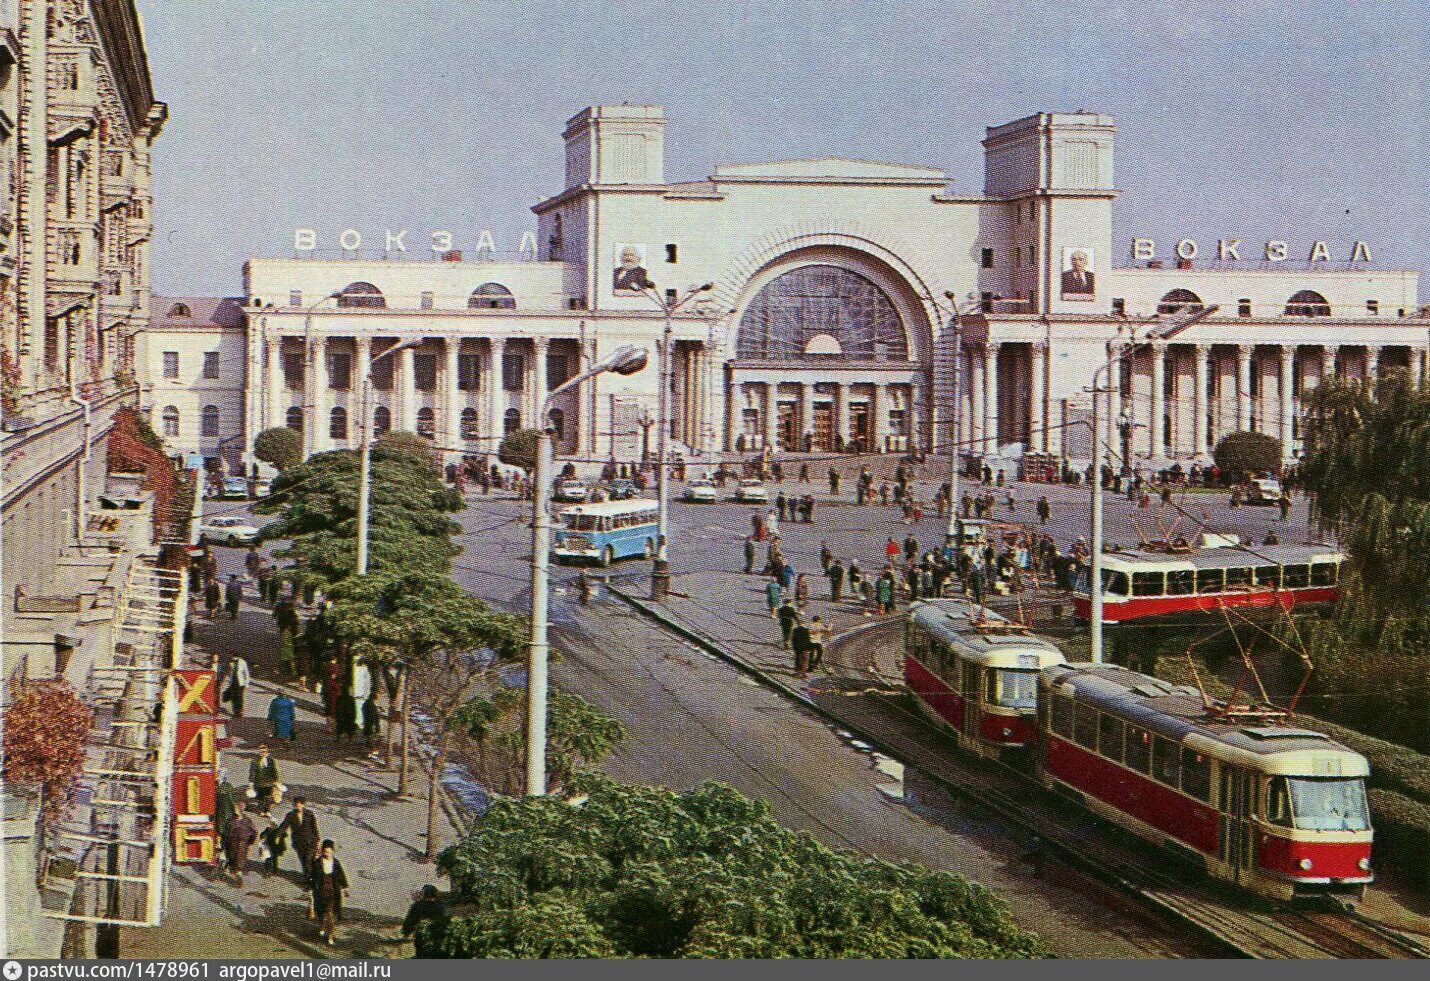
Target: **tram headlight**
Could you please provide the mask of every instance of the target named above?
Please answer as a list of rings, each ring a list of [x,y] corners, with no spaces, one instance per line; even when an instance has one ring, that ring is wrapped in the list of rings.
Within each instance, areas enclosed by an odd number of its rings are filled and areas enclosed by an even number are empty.
[[[1357,864],[1362,871],[1369,871],[1371,867],[1371,861],[1369,857],[1362,857]]]
[[[1298,863],[1299,868],[1305,871],[1311,871],[1313,864],[1311,858],[1302,858]]]
[[[1007,738],[1011,737],[1013,733],[1012,729],[1007,727],[1003,727],[1001,731],[1003,737]]]

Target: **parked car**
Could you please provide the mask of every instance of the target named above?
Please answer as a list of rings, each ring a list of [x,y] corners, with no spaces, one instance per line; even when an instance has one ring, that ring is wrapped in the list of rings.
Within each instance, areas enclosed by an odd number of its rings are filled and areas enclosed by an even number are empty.
[[[606,497],[610,500],[625,500],[637,497],[639,492],[634,483],[628,479],[621,478],[610,481]]]
[[[245,477],[232,476],[224,478],[222,483],[220,497],[227,499],[247,499],[249,495],[248,481]]]
[[[735,493],[735,499],[740,502],[759,503],[768,503],[769,499],[768,492],[762,481],[755,479],[745,479],[740,481]]]
[[[568,478],[557,481],[554,489],[553,500],[567,502],[586,502],[588,494],[588,489],[582,481]]]
[[[718,501],[718,494],[713,481],[706,479],[696,479],[687,483],[684,493],[684,498],[687,502],[712,503]]]
[[[265,479],[257,479],[254,483],[254,487],[253,494],[255,498],[264,498],[268,496],[272,493],[272,481]]]
[[[257,542],[258,528],[249,524],[242,517],[222,516],[209,519],[201,524],[199,529],[201,537],[214,544],[225,545],[248,545]]]
[[[1247,502],[1251,504],[1275,504],[1280,498],[1282,494],[1282,486],[1277,478],[1265,477],[1251,479],[1247,494]]]

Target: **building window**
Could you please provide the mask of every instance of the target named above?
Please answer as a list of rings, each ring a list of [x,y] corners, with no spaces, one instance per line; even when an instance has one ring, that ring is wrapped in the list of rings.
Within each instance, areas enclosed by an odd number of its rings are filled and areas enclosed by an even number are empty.
[[[554,440],[558,443],[564,441],[564,434],[565,424],[564,411],[558,408],[550,411],[548,415],[548,424],[550,429],[554,434]]]
[[[981,251],[981,268],[990,269],[994,267],[994,249],[990,248],[983,248]]]
[[[431,291],[422,291],[419,297],[419,307],[423,310],[429,310],[433,308],[434,304],[434,293]]]
[[[853,271],[829,265],[809,265],[786,272],[764,285],[741,316],[736,357],[760,360],[793,360],[819,356],[861,360],[873,359],[876,345],[883,345],[889,359],[901,361],[908,359],[908,344],[903,323],[886,293],[876,283]]]
[[[205,405],[201,411],[201,424],[200,433],[202,437],[219,437],[220,413],[218,407],[214,405]]]
[[[417,413],[416,430],[419,435],[429,439],[435,438],[436,429],[435,420],[435,411],[429,407],[421,407]]]
[[[1182,289],[1174,289],[1163,296],[1158,302],[1157,313],[1164,315],[1171,315],[1184,312],[1193,313],[1201,310],[1204,306],[1201,298],[1190,290]]]
[[[1126,316],[1126,302],[1125,298],[1116,297],[1112,299],[1112,313],[1116,316]]]
[[[990,313],[994,312],[995,295],[991,292],[983,292],[980,297],[980,306],[983,313]]]
[[[478,309],[493,309],[512,310],[516,309],[516,301],[510,290],[498,283],[490,282],[478,286],[470,295],[467,304],[469,308]]]
[[[330,438],[334,440],[346,440],[348,435],[348,422],[346,409],[340,406],[331,409],[329,432]]]
[[[479,438],[479,416],[476,409],[468,407],[462,410],[460,418],[460,432],[462,440],[474,440]]]
[[[393,388],[394,364],[395,356],[386,356],[370,362],[369,375],[373,385],[377,390],[388,391]]]
[[[509,391],[521,391],[524,387],[524,355],[517,353],[504,353],[502,361],[503,389]]]
[[[465,391],[475,391],[479,386],[479,381],[481,362],[481,356],[477,354],[458,354],[458,389]]]
[[[1284,313],[1287,316],[1316,317],[1329,317],[1331,313],[1330,305],[1324,296],[1312,290],[1304,290],[1296,293],[1288,300]]]
[[[348,390],[351,386],[352,366],[352,356],[349,352],[335,351],[327,353],[327,368],[330,389]]]
[[[301,307],[303,303],[303,292],[300,290],[290,290],[288,305],[291,307]]]
[[[566,382],[570,376],[569,371],[569,360],[566,354],[548,354],[546,367],[547,373],[546,377],[548,390],[553,390]]]
[[[1036,265],[1037,259],[1037,248],[1036,243],[1028,245],[1028,265],[1032,266]]]
[[[173,303],[165,315],[169,318],[187,319],[192,317],[192,313],[190,307],[183,303]]]
[[[216,379],[220,378],[219,352],[216,351],[204,352],[202,373],[205,379]]]
[[[180,429],[180,418],[178,409],[174,406],[168,406],[162,410],[162,425],[164,437],[178,437]]]
[[[177,351],[165,351],[162,356],[163,368],[163,377],[167,379],[177,379],[179,376],[179,356]]]
[[[510,434],[520,429],[521,423],[520,411],[514,408],[510,408],[504,414],[503,423],[504,434]]]
[[[432,391],[436,390],[437,364],[437,356],[433,353],[413,353],[413,367],[415,386],[419,391]]]
[[[667,243],[665,246],[666,262],[671,264],[678,263],[678,245],[674,243]]]
[[[381,436],[391,430],[391,414],[389,409],[385,406],[378,406],[374,409],[373,424],[374,435]]]
[[[378,288],[372,284],[365,282],[355,282],[350,284],[341,291],[337,298],[337,307],[342,308],[385,308],[386,304],[384,296]]]
[[[296,431],[301,432],[303,428],[303,409],[299,406],[293,406],[288,409],[286,413],[285,420],[287,427]]]
[[[303,352],[299,350],[287,350],[282,353],[283,370],[285,379],[285,386],[290,389],[299,389],[303,387],[305,380],[305,369]]]
[[[1238,301],[1238,316],[1249,319],[1252,315],[1252,304],[1250,298],[1240,298]]]
[[[888,412],[888,423],[890,435],[897,436],[901,436],[906,435],[906,413],[904,409],[900,408],[891,408]]]
[[[1380,312],[1380,308],[1379,301],[1374,299],[1368,299],[1366,302],[1367,314],[1372,317],[1379,316]]]

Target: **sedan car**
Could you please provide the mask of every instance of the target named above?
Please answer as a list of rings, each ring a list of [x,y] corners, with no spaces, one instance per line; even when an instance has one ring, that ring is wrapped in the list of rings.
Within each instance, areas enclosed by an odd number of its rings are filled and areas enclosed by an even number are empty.
[[[697,479],[687,483],[684,493],[684,499],[688,502],[713,503],[717,501],[718,497],[716,487],[712,481],[705,479]]]
[[[271,481],[264,479],[257,479],[254,484],[254,497],[260,499],[269,496],[272,492],[272,485]]]
[[[557,481],[552,498],[557,501],[568,502],[586,502],[588,494],[588,489],[582,481],[574,479],[565,479]]]
[[[255,543],[258,537],[258,528],[249,524],[241,517],[224,516],[212,518],[202,523],[199,530],[201,537],[214,544],[227,545],[247,545]]]
[[[230,476],[223,479],[220,496],[225,499],[247,499],[249,495],[248,481],[242,477]]]
[[[608,500],[625,500],[637,497],[639,492],[634,483],[627,479],[615,479],[610,482],[608,492]]]
[[[746,479],[740,481],[735,493],[735,499],[742,502],[759,503],[768,503],[769,499],[768,492],[762,481],[755,479]]]

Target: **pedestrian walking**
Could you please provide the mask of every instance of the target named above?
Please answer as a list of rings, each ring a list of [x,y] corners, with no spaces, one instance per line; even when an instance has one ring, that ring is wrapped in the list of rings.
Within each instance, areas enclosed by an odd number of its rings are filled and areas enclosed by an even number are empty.
[[[1037,512],[1040,524],[1046,525],[1050,519],[1051,511],[1048,499],[1045,495],[1040,497],[1037,506]]]
[[[967,579],[967,588],[974,603],[982,606],[986,582],[982,564],[973,564],[969,571]]]
[[[251,671],[247,662],[241,655],[234,654],[230,662],[222,690],[222,699],[230,705],[232,714],[236,719],[244,715],[244,701],[246,689],[251,682]]]
[[[807,576],[806,574],[801,573],[796,576],[795,583],[795,605],[802,610],[808,606],[810,599],[810,589]]]
[[[842,599],[845,576],[845,567],[840,559],[836,558],[830,563],[827,573],[829,579],[831,602],[840,603]]]
[[[226,863],[229,873],[234,876],[238,886],[242,889],[250,851],[257,838],[257,831],[248,814],[245,805],[241,800],[235,803],[235,814],[228,823],[223,842]]]
[[[1277,502],[1280,515],[1280,521],[1283,523],[1287,522],[1292,505],[1292,501],[1289,493],[1283,490],[1280,495]]]
[[[267,713],[267,718],[271,725],[274,740],[284,740],[290,743],[296,742],[296,702],[281,690],[271,701]]]
[[[224,600],[226,611],[230,619],[235,621],[238,617],[239,609],[243,594],[242,584],[237,574],[232,574],[224,589]]]
[[[830,566],[833,560],[833,554],[827,542],[821,542],[821,545],[819,557],[822,571],[827,574]]]
[[[363,701],[361,716],[361,724],[365,745],[370,752],[374,750],[374,746],[380,735],[381,715],[378,703],[376,686],[375,685]]]
[[[808,675],[810,669],[809,658],[809,652],[811,644],[811,633],[808,625],[800,623],[794,626],[791,635],[791,645],[793,650],[795,671],[803,677]]]
[[[337,923],[341,921],[343,904],[349,885],[342,863],[335,856],[335,844],[330,838],[322,841],[318,856],[311,864],[311,875],[312,915],[319,922],[320,935],[330,947],[334,944]]]
[[[886,556],[889,563],[893,563],[897,562],[900,554],[900,547],[897,541],[891,536],[887,538],[886,547]]]
[[[342,688],[341,682],[342,672],[339,664],[335,657],[329,656],[323,670],[321,684],[326,717],[333,720],[336,716]]]
[[[778,538],[780,534],[780,518],[774,509],[770,509],[765,518],[767,532],[771,538]]]
[[[891,575],[887,572],[879,578],[875,588],[875,593],[879,611],[882,615],[893,612],[894,596],[894,583]]]
[[[215,829],[221,845],[226,839],[228,826],[236,815],[239,801],[238,791],[229,780],[226,770],[220,770],[218,782],[215,793]],[[223,851],[222,846],[219,851],[219,863],[223,861]]]
[[[920,546],[918,540],[911,534],[906,537],[903,546],[903,553],[907,563],[913,563],[918,555],[920,550]]]
[[[776,617],[779,609],[782,603],[782,590],[779,581],[773,579],[765,585],[765,594],[767,607],[769,614],[772,618]]]
[[[838,470],[831,466],[828,472],[829,489],[831,495],[838,495],[840,487],[840,474]]]
[[[751,535],[746,537],[744,544],[744,573],[749,575],[753,573],[756,556],[756,541],[755,536]]]
[[[778,520],[782,522],[786,520],[787,514],[788,499],[784,491],[780,491],[777,496],[776,501],[776,508]]]
[[[248,798],[253,801],[253,809],[260,813],[267,813],[270,807],[280,799],[283,788],[277,763],[270,755],[269,747],[265,744],[259,744],[257,751],[257,756],[250,762]]]
[[[810,472],[808,462],[801,462],[798,473],[798,479],[800,483],[808,483],[810,478]]]
[[[777,610],[777,619],[779,624],[781,637],[780,645],[782,649],[789,649],[792,631],[799,622],[799,614],[794,605],[787,598]]]
[[[809,636],[808,649],[808,671],[816,671],[821,667],[825,653],[829,634],[827,626],[817,614],[811,620],[807,628]]]
[[[791,563],[784,562],[781,566],[779,574],[780,583],[785,594],[789,595],[793,589],[796,577],[796,573]]]
[[[207,615],[209,619],[215,619],[222,597],[222,591],[217,581],[209,580],[204,588],[204,602]]]
[[[311,865],[317,855],[320,847],[321,839],[317,817],[307,805],[307,799],[302,796],[294,796],[293,806],[278,826],[279,830],[290,838],[300,869],[303,886],[310,885]]]
[[[436,952],[427,948],[415,934],[422,923],[429,921],[440,924],[445,923],[448,918],[445,905],[439,898],[439,891],[434,884],[426,884],[422,889],[418,899],[411,904],[402,924],[401,933],[404,938],[413,938],[415,946],[415,957],[424,958]]]

